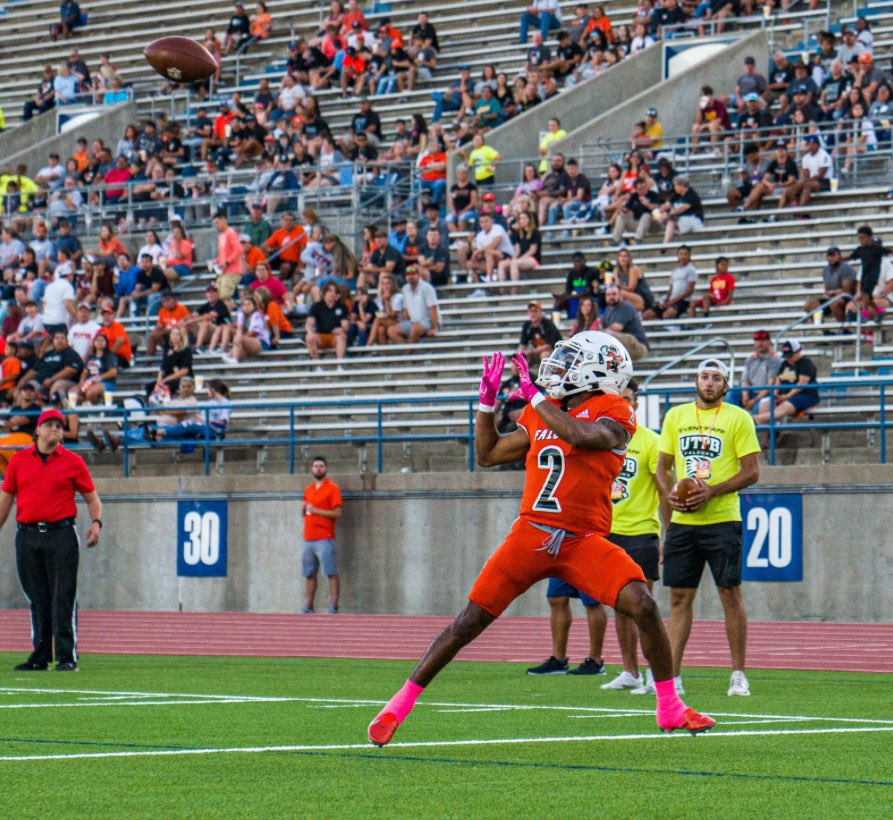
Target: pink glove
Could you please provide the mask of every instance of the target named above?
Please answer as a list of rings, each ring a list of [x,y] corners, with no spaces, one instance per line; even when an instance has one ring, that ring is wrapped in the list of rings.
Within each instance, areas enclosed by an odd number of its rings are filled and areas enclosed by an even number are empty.
[[[501,384],[502,375],[505,367],[505,357],[501,352],[495,352],[491,359],[483,358],[484,370],[479,389],[479,396],[481,405],[491,408],[495,407],[497,395]]]
[[[519,352],[512,358],[512,362],[518,371],[520,382],[519,392],[522,398],[529,403],[538,395],[542,395],[538,388],[534,385],[530,375],[529,368],[526,358],[523,353]]]

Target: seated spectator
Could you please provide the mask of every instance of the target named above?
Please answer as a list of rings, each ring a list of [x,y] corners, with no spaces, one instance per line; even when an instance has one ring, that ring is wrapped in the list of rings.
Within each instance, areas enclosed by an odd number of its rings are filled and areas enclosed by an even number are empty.
[[[397,286],[396,278],[389,274],[382,274],[379,281],[375,303],[375,317],[368,334],[367,346],[378,345],[386,345],[388,338],[388,330],[401,320],[403,309],[403,297]]]
[[[108,338],[100,332],[96,334],[84,359],[85,364],[78,386],[79,403],[85,402],[94,405],[106,404],[106,392],[112,392],[116,389],[118,370],[118,361],[116,355],[109,350]]]
[[[727,111],[723,103],[715,98],[712,86],[706,85],[701,88],[701,94],[693,125],[691,142],[693,150],[697,150],[702,135],[707,134],[715,151],[724,135],[732,129],[731,122]]]
[[[311,306],[305,324],[305,341],[310,359],[319,361],[321,350],[335,348],[338,372],[343,372],[342,364],[347,348],[347,335],[349,328],[349,311],[341,300],[339,286],[331,281],[323,289],[322,299]],[[319,365],[316,370],[321,371]]]
[[[634,264],[631,253],[628,249],[624,248],[618,252],[616,263],[606,276],[606,282],[611,281],[619,286],[623,300],[630,303],[636,310],[642,311],[654,310],[656,300],[641,268]]]
[[[188,308],[179,302],[176,296],[170,290],[160,292],[160,298],[161,306],[158,312],[156,325],[148,335],[146,342],[146,354],[150,357],[154,356],[158,345],[161,344],[162,348],[166,348],[171,330],[183,324],[190,316]]]
[[[561,202],[566,197],[570,182],[570,178],[565,166],[565,156],[559,153],[553,156],[551,160],[551,170],[543,178],[543,188],[539,196],[538,211],[538,224],[555,224],[558,216],[558,208]]]
[[[437,287],[445,285],[450,281],[450,256],[449,251],[442,241],[439,229],[433,224],[428,227],[425,233],[425,239],[419,248],[419,253],[416,265],[423,280]]]
[[[42,409],[37,400],[38,384],[32,380],[22,383],[14,392],[13,404],[2,419],[2,437],[0,437],[0,451],[0,473],[5,474],[9,461],[18,449],[32,445],[36,427],[37,419]]]
[[[229,355],[224,355],[223,360],[229,364],[237,364],[245,359],[257,356],[262,352],[271,349],[271,334],[265,314],[261,311],[250,293],[244,293],[240,300],[240,307],[237,312],[231,350]]]
[[[14,400],[14,392],[22,373],[22,363],[18,356],[17,343],[8,341],[4,355],[0,364],[0,403],[5,405]]]
[[[519,216],[516,226],[511,230],[510,239],[513,249],[511,256],[500,261],[498,265],[498,280],[501,284],[511,278],[513,285],[511,289],[511,294],[517,294],[518,290],[517,284],[520,280],[522,271],[535,270],[541,263],[542,237],[533,222],[533,218],[529,212],[522,212]]]
[[[783,208],[789,205],[802,208],[808,205],[812,194],[830,191],[830,181],[833,176],[833,168],[831,158],[827,151],[821,147],[820,138],[816,135],[809,135],[806,139],[807,150],[803,155],[801,161],[802,168],[800,177],[792,186],[783,188],[778,207]]]
[[[30,342],[35,346],[40,346],[47,334],[45,329],[43,317],[36,302],[32,299],[27,299],[24,304],[24,316],[20,316],[16,330],[5,337],[8,342],[21,342],[26,341]],[[10,307],[11,315],[15,315]]]
[[[54,86],[55,74],[51,66],[46,64],[43,69],[43,76],[33,97],[24,103],[22,119],[27,122],[36,114],[42,114],[52,109],[55,105],[55,90]]]
[[[60,8],[60,20],[50,25],[50,38],[54,41],[60,38],[66,39],[70,38],[76,29],[82,27],[85,23],[85,18],[76,0],[62,0]]]
[[[848,122],[839,129],[838,136],[839,141],[838,156],[846,157],[840,169],[841,174],[847,174],[851,171],[855,159],[860,155],[877,150],[878,143],[876,130],[872,121],[866,114],[865,107],[860,101],[851,106],[848,116]]]
[[[170,397],[178,393],[181,379],[185,377],[193,378],[193,352],[188,341],[188,335],[185,330],[176,326],[171,328],[168,337],[168,345],[164,352],[159,370],[154,382],[150,382],[146,387],[146,395],[151,396],[157,393],[163,393]]]
[[[774,390],[774,415],[772,409],[772,398],[768,396],[760,400],[754,418],[755,425],[763,425],[771,423],[774,416],[775,423],[784,418],[802,413],[818,405],[820,399],[817,384],[817,369],[812,360],[803,355],[800,341],[791,339],[783,342],[781,346],[782,364],[772,385],[783,385],[788,389]],[[769,433],[764,431],[760,434],[761,444],[765,449],[769,446]]]
[[[109,349],[116,357],[119,368],[129,368],[132,363],[132,348],[129,337],[123,325],[116,321],[113,307],[106,305],[100,309],[100,317],[102,326],[99,332],[106,337],[109,343]]]
[[[745,201],[737,210],[746,211],[758,208],[762,203],[763,198],[769,196],[780,196],[795,185],[798,179],[798,169],[795,161],[788,153],[787,147],[783,140],[778,140],[776,144],[774,155],[765,168],[761,182],[755,184]],[[775,221],[775,216],[770,216],[768,221]]]
[[[740,391],[730,391],[730,399],[733,403],[740,403],[741,407],[750,412],[755,412],[761,400],[769,395],[768,385],[772,384],[777,375],[782,363],[781,355],[773,350],[769,333],[763,329],[753,333],[754,349],[745,363],[740,384]],[[734,399],[737,392],[737,402]]]
[[[528,319],[524,323],[521,330],[518,350],[526,355],[529,362],[533,359],[541,360],[551,355],[553,348],[562,337],[560,332],[552,321],[544,317],[541,304],[535,301],[530,301],[527,306]]]
[[[171,285],[181,278],[191,275],[193,271],[194,251],[194,244],[191,238],[187,235],[181,222],[175,220],[171,225],[171,231],[164,243],[159,263],[166,278]]]
[[[570,338],[581,332],[599,330],[601,326],[598,309],[592,296],[584,295],[580,300],[576,316],[570,332]]]
[[[272,269],[277,271],[281,280],[286,281],[298,274],[301,269],[301,254],[307,243],[307,237],[302,226],[296,223],[295,215],[290,212],[284,212],[280,218],[280,227],[270,235],[261,247],[268,255],[269,263]]]
[[[506,258],[511,258],[514,251],[511,240],[503,227],[495,223],[490,213],[482,212],[479,216],[479,225],[480,229],[474,239],[472,252],[467,260],[466,269],[473,282],[488,281],[494,281],[495,274],[501,261]]]
[[[281,307],[286,308],[290,308],[291,299],[287,289],[280,279],[274,276],[268,264],[263,261],[255,266],[254,271],[254,277],[249,286],[253,292],[262,287],[266,289],[276,303]]]
[[[463,96],[470,94],[473,89],[468,65],[459,65],[459,78],[444,92],[432,92],[431,96],[435,102],[435,108],[431,120],[432,124],[440,121],[444,112],[460,110],[462,104]]]
[[[626,348],[634,362],[643,359],[648,355],[649,347],[648,341],[638,313],[630,304],[622,299],[620,288],[615,283],[605,286],[605,298],[606,306],[601,318],[602,330],[616,337]]]
[[[234,52],[239,52],[242,47],[250,41],[251,33],[251,23],[241,2],[235,2],[234,7],[234,12],[229,21],[227,29],[224,35],[223,54],[228,55]]]
[[[535,0],[522,14],[520,20],[520,43],[526,43],[528,35],[528,29],[532,26],[539,29],[543,39],[547,39],[549,31],[561,28],[561,13],[558,0]]]
[[[762,150],[768,151],[772,145],[773,137],[771,129],[773,121],[772,115],[759,94],[754,92],[745,95],[743,99],[743,105],[740,111],[737,127],[740,139],[746,143],[753,142],[760,146]]]
[[[446,216],[446,222],[450,227],[463,231],[469,230],[477,218],[478,199],[478,187],[470,180],[468,166],[462,164],[456,167],[456,183],[450,188],[449,199]]]
[[[59,67],[58,71],[53,82],[53,86],[55,94],[54,98],[56,105],[69,105],[78,102],[78,86],[77,79],[72,73],[67,63],[62,63]]]
[[[485,132],[502,124],[506,118],[499,101],[495,96],[493,87],[489,84],[483,84],[479,98],[475,103],[473,109],[475,127]],[[475,161],[469,159],[470,165],[476,165]],[[496,150],[488,146],[489,152]]]
[[[445,151],[441,143],[433,138],[424,151],[419,155],[418,164],[422,190],[428,193],[434,203],[440,205],[444,201],[446,190],[446,167],[447,160]]]
[[[377,229],[375,235],[375,248],[370,255],[368,262],[361,266],[360,274],[357,282],[357,286],[375,287],[381,275],[387,274],[402,280],[405,269],[402,255],[398,250],[388,243],[388,235],[383,229]]]
[[[90,314],[91,308],[88,302],[80,302],[77,307],[75,323],[68,328],[68,336],[69,344],[85,362],[90,352],[93,341],[100,329],[100,324],[92,320]]]
[[[737,209],[739,205],[749,197],[755,185],[759,184],[764,179],[764,163],[761,158],[759,146],[753,142],[744,143],[742,151],[745,160],[739,169],[740,175],[740,183],[736,186],[729,188],[726,194],[727,201],[730,207]]]
[[[356,297],[351,307],[347,341],[348,349],[355,346],[364,347],[369,344],[370,337],[377,313],[376,301],[371,297],[367,288],[357,288]]]
[[[189,317],[180,322],[179,326],[195,337],[195,353],[206,353],[206,346],[217,328],[230,323],[231,317],[227,305],[220,299],[218,290],[213,283],[207,286],[205,290],[206,302],[191,313]],[[212,354],[217,351],[211,349]]]
[[[156,315],[161,303],[162,293],[167,290],[167,281],[160,268],[152,264],[152,257],[147,254],[139,258],[139,272],[136,277],[135,284],[129,298],[134,313],[139,309],[145,307],[145,316],[151,317]],[[119,302],[119,316],[121,314]]]
[[[708,292],[702,297],[691,300],[689,315],[694,318],[698,307],[702,310],[705,317],[709,316],[711,306],[720,307],[730,305],[732,302],[736,283],[734,275],[729,272],[729,263],[727,257],[721,256],[716,259],[714,276],[710,280]]]
[[[701,200],[697,193],[691,186],[687,176],[678,173],[674,179],[674,193],[668,202],[663,203],[654,218],[665,227],[663,240],[665,244],[671,243],[677,234],[686,234],[693,231],[700,231],[704,229],[704,212]]]
[[[615,244],[620,244],[625,231],[635,231],[634,244],[641,244],[652,227],[653,219],[653,211],[662,209],[662,203],[659,194],[649,188],[647,179],[640,177],[636,182],[634,192],[624,195],[625,199],[615,221],[612,239]]]
[[[265,2],[258,2],[256,6],[256,10],[250,21],[249,32],[249,37],[242,40],[240,44],[236,46],[236,53],[243,53],[252,45],[262,41],[268,38],[272,30],[272,17],[269,13]]]
[[[677,251],[677,266],[670,272],[669,285],[666,296],[651,310],[645,311],[644,318],[649,319],[655,318],[672,319],[686,314],[689,310],[691,297],[694,292],[697,281],[697,271],[691,263],[690,248],[683,244]]]
[[[566,310],[567,319],[572,319],[576,317],[579,301],[584,296],[589,295],[596,299],[601,309],[604,309],[604,298],[600,291],[600,273],[598,269],[592,269],[587,265],[584,254],[579,251],[575,251],[572,256],[572,269],[567,273],[564,293],[554,293],[554,310]]]
[[[152,437],[156,442],[176,440],[195,440],[199,439],[220,440],[224,438],[232,412],[229,387],[221,380],[216,378],[209,381],[207,387],[208,401],[198,403],[201,406],[210,408],[207,413],[202,412],[196,415],[189,415],[177,424],[155,427]]]
[[[591,184],[586,175],[580,172],[576,159],[572,158],[566,162],[567,184],[565,194],[559,197],[557,202],[549,207],[549,224],[553,224],[553,214],[557,217],[559,211],[564,224],[568,225],[585,220],[592,198],[592,191]]]
[[[83,362],[76,352],[69,346],[67,332],[61,329],[52,335],[52,346],[41,356],[32,369],[28,370],[22,378],[24,382],[35,380],[39,383],[42,398],[47,399],[57,391],[65,395],[71,385],[78,382],[83,368]]]
[[[404,343],[415,344],[422,338],[435,337],[438,333],[440,322],[439,306],[435,289],[428,282],[422,281],[417,267],[409,266],[406,270],[406,283],[402,289],[403,307],[400,321],[391,325],[387,331],[389,342],[400,344]]]

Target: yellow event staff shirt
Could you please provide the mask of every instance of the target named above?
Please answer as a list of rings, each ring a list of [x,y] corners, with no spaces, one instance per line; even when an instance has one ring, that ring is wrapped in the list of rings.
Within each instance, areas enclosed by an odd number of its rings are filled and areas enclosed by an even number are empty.
[[[722,483],[738,473],[740,458],[761,451],[751,415],[739,407],[724,402],[716,409],[698,411],[695,401],[674,407],[665,416],[659,443],[659,451],[674,456],[676,480],[687,476],[701,479],[711,485]],[[671,522],[692,525],[703,525],[741,520],[738,492],[724,494],[713,498],[699,510],[689,513],[673,512]]]
[[[611,532],[620,535],[630,536],[635,535],[660,534],[659,495],[654,478],[657,470],[659,436],[649,428],[639,425],[629,444],[621,472],[612,485],[613,518]]]
[[[479,148],[475,148],[471,150],[468,156],[469,165],[473,168],[473,172],[475,181],[485,181],[491,178],[495,175],[495,169],[491,163],[499,156],[499,152],[490,146],[483,145]]]
[[[541,150],[546,151],[546,156],[541,160],[538,170],[541,176],[548,172],[550,167],[549,154],[548,150],[551,144],[560,140],[567,136],[567,132],[560,128],[554,132],[547,132],[542,138],[539,146]]]

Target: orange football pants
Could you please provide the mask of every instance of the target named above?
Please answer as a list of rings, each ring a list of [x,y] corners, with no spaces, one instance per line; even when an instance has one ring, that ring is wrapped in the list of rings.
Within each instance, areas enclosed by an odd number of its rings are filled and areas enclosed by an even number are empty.
[[[562,542],[557,555],[550,554],[545,547],[550,535],[522,518],[518,518],[504,541],[487,561],[469,593],[470,600],[495,617],[499,617],[509,604],[538,581],[550,577],[558,577],[600,602],[613,607],[621,590],[632,581],[646,582],[642,571],[624,550],[597,534],[567,535]]]

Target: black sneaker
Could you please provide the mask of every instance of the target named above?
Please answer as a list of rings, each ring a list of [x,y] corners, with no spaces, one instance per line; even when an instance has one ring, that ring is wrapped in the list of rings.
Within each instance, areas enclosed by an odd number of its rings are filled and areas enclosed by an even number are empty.
[[[48,665],[49,664],[29,661],[19,664],[14,667],[14,671],[20,672],[33,671],[48,671]]]
[[[75,672],[79,671],[76,663],[72,661],[62,662],[56,664],[55,671],[58,672]]]
[[[569,671],[568,674],[575,675],[606,675],[606,670],[603,660],[598,662],[587,656],[582,663],[575,669]]]
[[[563,660],[559,660],[551,655],[548,660],[538,666],[527,669],[527,674],[532,675],[562,675],[568,673],[568,663],[567,659]]]

